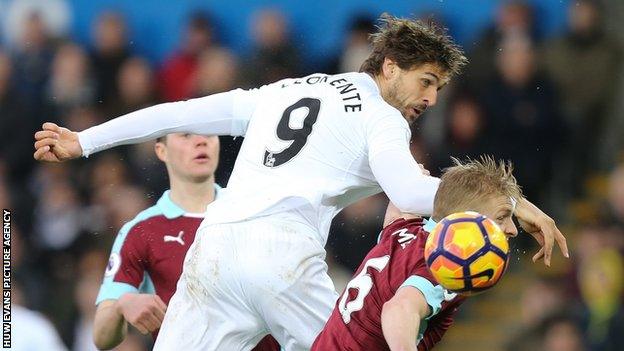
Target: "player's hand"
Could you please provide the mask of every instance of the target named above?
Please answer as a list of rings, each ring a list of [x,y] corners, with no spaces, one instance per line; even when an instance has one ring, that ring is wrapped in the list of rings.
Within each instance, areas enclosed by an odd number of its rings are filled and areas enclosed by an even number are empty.
[[[556,226],[555,221],[530,202],[524,198],[519,200],[515,212],[515,214],[522,229],[534,237],[541,247],[539,251],[533,256],[533,263],[542,258],[546,266],[550,266],[551,262],[551,256],[555,240],[556,241],[563,255],[568,258],[569,254],[565,237]]]
[[[126,293],[117,302],[117,308],[119,313],[123,315],[126,321],[136,328],[143,334],[151,333],[159,329],[164,319],[167,306],[158,295],[148,294]]]
[[[80,145],[78,137],[78,133],[71,131],[66,128],[60,127],[53,123],[47,122],[42,125],[42,130],[36,132],[34,136],[36,140],[34,144],[35,150],[33,157],[38,161],[51,162],[61,162],[80,157],[83,151]]]

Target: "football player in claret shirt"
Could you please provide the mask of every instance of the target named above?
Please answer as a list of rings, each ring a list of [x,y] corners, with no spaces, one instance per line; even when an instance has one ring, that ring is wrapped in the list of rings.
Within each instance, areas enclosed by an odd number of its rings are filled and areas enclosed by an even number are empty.
[[[431,215],[439,179],[424,174],[409,150],[411,134],[410,125],[428,108],[436,104],[438,92],[466,62],[464,55],[448,36],[431,24],[386,16],[373,39],[373,51],[359,71],[336,75],[313,74],[306,77],[285,79],[256,89],[239,89],[180,102],[161,104],[127,114],[77,133],[48,122],[35,135],[35,159],[57,163],[123,144],[139,142],[173,132],[245,136],[226,190],[208,207],[195,242],[190,249],[176,292],[169,305],[155,349],[248,350],[269,333],[287,350],[308,350],[331,314],[337,294],[327,271],[325,246],[331,221],[340,210],[362,198],[384,191],[400,211]],[[554,240],[566,251],[565,240],[552,219],[523,198],[518,203],[518,216],[535,226],[534,233],[545,246],[539,255],[549,264]]]
[[[114,243],[102,285],[96,301],[97,307],[93,332],[95,345],[101,349],[112,349],[124,340],[128,322],[144,334],[151,332],[155,338],[162,322],[168,303],[175,291],[177,282],[182,272],[183,262],[187,251],[195,238],[196,231],[202,221],[206,206],[216,198],[221,190],[214,180],[214,173],[218,164],[219,148],[219,137],[176,133],[158,139],[155,148],[158,158],[166,164],[171,188],[164,193],[155,205],[143,211],[122,227]],[[266,337],[255,350],[280,350],[277,344],[272,338]]]
[[[367,255],[337,302],[328,322],[313,344],[312,350],[320,351],[331,350],[421,350],[429,350],[437,343],[452,324],[455,313],[465,297],[447,291],[438,284],[427,268],[424,257],[424,248],[428,234],[439,220],[452,213],[464,211],[476,211],[494,220],[509,238],[518,234],[512,218],[515,204],[522,196],[511,170],[511,164],[499,163],[487,157],[477,161],[469,161],[463,164],[456,160],[456,164],[444,171],[434,202],[433,214],[430,220],[399,212],[391,203],[385,217],[385,227],[380,235],[379,242]]]

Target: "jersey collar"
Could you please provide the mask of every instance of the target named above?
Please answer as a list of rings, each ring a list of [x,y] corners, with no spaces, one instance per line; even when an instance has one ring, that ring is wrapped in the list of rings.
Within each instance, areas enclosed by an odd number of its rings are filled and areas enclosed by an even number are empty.
[[[363,72],[359,74],[363,74],[365,77],[365,83],[368,87],[370,89],[376,93],[376,94],[380,94],[380,91],[378,86],[374,79],[367,73],[363,73]]]
[[[156,206],[157,206],[166,218],[171,219],[176,218],[182,216],[186,213],[183,209],[173,202],[170,198],[170,190],[166,190],[157,202]],[[215,196],[215,200],[219,197],[222,189],[219,185],[215,183],[214,186]]]
[[[426,232],[431,233],[436,225],[437,225],[436,221],[432,220],[434,219],[428,218],[430,219],[426,219],[423,228]]]

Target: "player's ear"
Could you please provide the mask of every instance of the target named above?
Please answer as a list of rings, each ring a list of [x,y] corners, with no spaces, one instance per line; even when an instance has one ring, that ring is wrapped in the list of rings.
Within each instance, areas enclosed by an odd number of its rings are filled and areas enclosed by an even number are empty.
[[[385,57],[382,66],[382,73],[385,79],[391,79],[395,77],[398,72],[398,67],[395,61],[387,57]]]
[[[165,162],[166,162],[167,156],[167,151],[165,143],[161,142],[162,141],[157,141],[154,147],[156,155],[160,161]]]

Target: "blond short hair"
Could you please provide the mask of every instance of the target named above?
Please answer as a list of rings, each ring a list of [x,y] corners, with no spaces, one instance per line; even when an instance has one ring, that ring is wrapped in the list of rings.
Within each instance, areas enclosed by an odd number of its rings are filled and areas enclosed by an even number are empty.
[[[496,161],[492,156],[482,156],[477,159],[468,159],[465,163],[456,158],[452,158],[454,165],[445,169],[441,177],[441,181],[434,200],[434,208],[432,216],[433,220],[439,220],[452,213],[474,209],[488,199],[494,196],[507,196],[517,201],[522,198],[521,189],[512,173],[513,167],[512,162]]]

